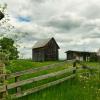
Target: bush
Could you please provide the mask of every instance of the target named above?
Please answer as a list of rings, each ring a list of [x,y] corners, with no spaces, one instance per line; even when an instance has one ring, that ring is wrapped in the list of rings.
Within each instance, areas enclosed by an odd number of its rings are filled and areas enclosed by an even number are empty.
[[[9,56],[6,54],[2,52],[0,52],[0,62],[5,63],[3,64],[8,65],[9,63]]]
[[[17,59],[19,57],[18,54],[19,53],[16,46],[15,45],[15,41],[13,39],[5,37],[4,36],[1,40],[0,38],[0,43],[1,49],[4,53],[9,54],[9,58],[10,60]]]

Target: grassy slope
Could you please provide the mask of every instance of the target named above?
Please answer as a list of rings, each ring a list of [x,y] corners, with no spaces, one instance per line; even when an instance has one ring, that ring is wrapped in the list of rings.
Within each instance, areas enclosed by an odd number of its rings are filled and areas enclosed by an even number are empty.
[[[59,62],[57,61],[42,62],[33,62],[30,60],[14,60],[10,62],[10,66],[6,66],[8,67],[6,68],[12,72],[15,72],[24,70],[32,68],[39,67],[51,64]]]
[[[32,99],[37,100],[100,100],[100,94],[99,96],[100,92],[99,90],[100,86],[99,84],[100,82],[99,77],[98,75],[94,77],[89,77],[91,78],[87,79],[83,77],[80,78],[78,74],[78,78],[73,81],[67,81],[61,84],[51,87],[47,89],[45,89],[39,92],[23,97],[17,100],[34,100]],[[25,60],[22,60],[18,61],[13,61],[9,67],[7,68],[9,69],[13,72],[19,71],[22,70],[31,68],[38,67],[54,63],[57,63],[55,62],[43,62],[41,63],[37,62],[33,62]],[[34,75],[33,74],[29,76],[25,76],[21,78],[24,79],[25,79],[32,76],[37,76],[37,75],[42,74],[50,73],[54,71],[61,70],[66,68],[70,65],[68,64],[60,68],[52,70],[48,70],[40,73],[36,75],[34,74]],[[95,67],[95,66],[99,68],[100,64],[98,63],[88,62],[90,63],[86,63],[87,65]],[[24,86],[23,85],[22,90],[24,87],[24,89],[35,86],[34,84],[30,84],[32,85]],[[47,82],[50,80],[45,81]]]

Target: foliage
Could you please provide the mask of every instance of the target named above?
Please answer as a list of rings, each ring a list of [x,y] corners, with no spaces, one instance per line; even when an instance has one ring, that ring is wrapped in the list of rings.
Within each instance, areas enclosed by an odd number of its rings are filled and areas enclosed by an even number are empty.
[[[5,36],[9,36],[8,32],[9,33],[12,29],[13,31],[14,27],[10,22],[10,17],[7,10],[7,4],[5,2],[4,4],[0,4],[0,11],[3,15],[1,16],[0,16],[2,19],[0,21],[0,27],[1,31],[0,34],[0,38],[4,37]],[[2,18],[3,16],[4,15],[4,18]]]
[[[5,63],[3,64],[8,65],[9,63],[9,56],[3,52],[0,52],[0,62]]]
[[[3,7],[2,8],[0,4],[0,20],[4,18],[5,17],[4,12],[5,9],[7,5],[3,5],[5,6]]]
[[[9,55],[9,59],[11,60],[12,59],[16,59],[20,56],[18,56],[18,51],[16,47],[14,45],[14,40],[13,39],[4,37],[4,39],[3,37],[0,41],[1,51],[2,51],[8,55]]]

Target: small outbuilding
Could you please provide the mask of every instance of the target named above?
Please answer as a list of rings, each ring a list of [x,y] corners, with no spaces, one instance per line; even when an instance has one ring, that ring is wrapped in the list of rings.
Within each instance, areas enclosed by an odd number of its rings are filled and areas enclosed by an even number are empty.
[[[32,50],[32,60],[35,61],[51,61],[58,60],[58,56],[59,52],[58,51],[60,48],[56,42],[54,38],[50,38],[46,39],[43,39],[37,42],[36,43],[33,47]]]
[[[97,52],[97,58],[99,62],[100,60],[100,47]]]
[[[70,60],[77,59],[81,61],[89,61],[91,56],[97,55],[96,54],[96,52],[91,52],[81,51],[77,51],[69,50],[65,52],[67,57],[67,60]]]

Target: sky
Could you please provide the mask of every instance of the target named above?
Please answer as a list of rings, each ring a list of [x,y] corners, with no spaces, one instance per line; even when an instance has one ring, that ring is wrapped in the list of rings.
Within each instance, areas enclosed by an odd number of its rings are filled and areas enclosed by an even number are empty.
[[[10,19],[7,23],[7,24],[2,26],[0,34],[1,38],[3,36],[7,36],[13,38],[16,42],[17,47],[20,52],[20,57],[29,58],[31,58],[32,54],[32,48],[36,41],[46,38],[49,38],[54,37],[60,47],[59,54],[60,59],[65,59],[66,57],[65,51],[69,50],[73,50],[92,51],[96,51],[99,47],[100,49],[100,0],[0,0],[0,4],[3,5],[5,2],[7,5],[7,9],[6,14],[9,18]],[[11,27],[11,30],[7,29],[7,27]]]

